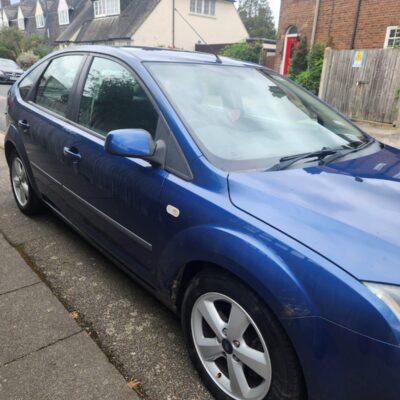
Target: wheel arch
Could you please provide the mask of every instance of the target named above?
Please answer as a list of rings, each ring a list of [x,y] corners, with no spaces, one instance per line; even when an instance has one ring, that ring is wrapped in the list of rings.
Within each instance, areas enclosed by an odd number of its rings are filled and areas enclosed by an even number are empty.
[[[17,152],[22,159],[25,165],[29,180],[36,194],[40,197],[40,192],[36,184],[29,159],[26,153],[24,145],[19,133],[15,126],[11,124],[7,132],[5,139],[4,146],[4,150],[6,158],[7,164],[10,165],[10,156],[13,150]]]
[[[164,293],[168,293],[175,309],[179,312],[183,294],[187,286],[196,274],[205,268],[210,268],[231,274],[254,291],[273,311],[277,317],[296,317],[314,314],[314,306],[308,295],[287,264],[279,255],[272,245],[267,246],[263,241],[253,235],[216,226],[205,225],[192,227],[181,232],[172,239],[159,257],[160,262],[157,269],[158,283]]]

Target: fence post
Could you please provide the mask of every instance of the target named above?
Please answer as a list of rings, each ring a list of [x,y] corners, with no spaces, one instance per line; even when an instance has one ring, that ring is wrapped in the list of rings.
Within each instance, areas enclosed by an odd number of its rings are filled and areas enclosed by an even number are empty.
[[[399,99],[397,104],[398,104],[397,108],[398,112],[397,117],[397,121],[394,121],[393,126],[400,128],[400,99]]]
[[[324,99],[326,92],[325,94],[327,83],[327,81],[329,77],[329,73],[328,72],[330,68],[331,60],[332,50],[329,46],[325,49],[323,66],[321,76],[319,91],[319,98]]]

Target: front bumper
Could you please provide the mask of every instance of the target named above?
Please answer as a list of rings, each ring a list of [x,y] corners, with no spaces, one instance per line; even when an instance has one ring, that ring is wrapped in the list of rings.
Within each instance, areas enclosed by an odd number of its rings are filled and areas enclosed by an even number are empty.
[[[334,323],[318,317],[307,317],[303,318],[287,319],[282,321],[291,339],[298,354],[306,380],[309,400],[398,400],[400,396],[400,347],[375,340],[352,331]]]
[[[0,76],[0,82],[7,82],[12,83],[16,82],[19,78],[21,76],[14,76],[2,75],[4,76]]]

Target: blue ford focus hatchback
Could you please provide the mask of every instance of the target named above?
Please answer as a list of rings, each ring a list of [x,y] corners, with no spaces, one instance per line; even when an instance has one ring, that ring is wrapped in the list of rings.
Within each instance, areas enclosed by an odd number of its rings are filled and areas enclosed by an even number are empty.
[[[262,67],[205,54],[146,48],[87,47],[77,47],[48,55],[27,72],[10,90],[8,101],[8,126],[5,149],[15,201],[23,213],[34,214],[46,206],[180,315],[191,359],[210,392],[218,399],[253,400],[400,399],[400,151],[377,142],[318,99],[281,76]]]

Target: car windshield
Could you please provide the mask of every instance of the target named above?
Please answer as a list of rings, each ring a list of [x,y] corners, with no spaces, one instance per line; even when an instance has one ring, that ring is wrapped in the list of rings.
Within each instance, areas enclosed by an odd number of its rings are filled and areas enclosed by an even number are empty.
[[[19,67],[14,61],[5,59],[0,59],[0,67],[7,68],[19,69]]]
[[[227,170],[266,169],[284,157],[316,151],[326,148],[349,148],[358,146],[368,141],[367,137],[357,128],[317,99],[281,76],[253,67],[180,63],[154,63],[147,63],[148,69],[186,125],[192,136],[208,160],[218,167]]]

